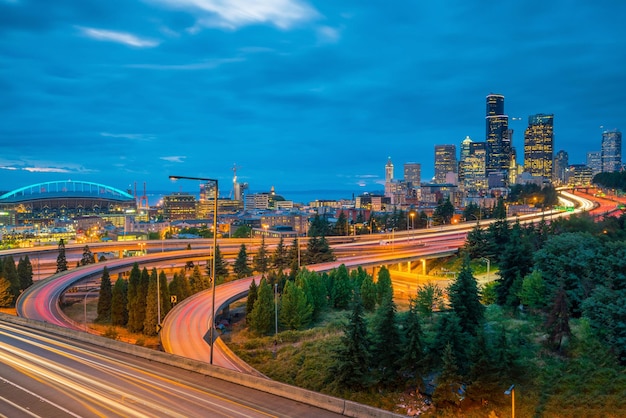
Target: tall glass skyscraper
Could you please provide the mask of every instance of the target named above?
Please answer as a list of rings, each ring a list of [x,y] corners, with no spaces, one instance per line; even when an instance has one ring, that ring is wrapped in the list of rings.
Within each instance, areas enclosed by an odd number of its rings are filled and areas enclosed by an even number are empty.
[[[608,130],[602,133],[602,145],[601,150],[602,172],[609,172],[620,171],[622,167],[622,136],[620,131],[616,129],[612,130]]]
[[[452,173],[456,174],[458,169],[456,154],[456,145],[435,145],[435,183],[442,184],[447,183],[447,177],[448,173]]]
[[[553,124],[554,114],[537,114],[528,117],[528,126],[525,132],[524,145],[524,170],[534,176],[540,176],[550,180],[552,179],[553,147]]]
[[[508,133],[508,116],[504,114],[504,96],[497,94],[491,94],[486,97],[486,170],[487,176],[492,173],[500,172],[504,174],[504,178],[508,178],[508,172],[511,161],[511,142]]]

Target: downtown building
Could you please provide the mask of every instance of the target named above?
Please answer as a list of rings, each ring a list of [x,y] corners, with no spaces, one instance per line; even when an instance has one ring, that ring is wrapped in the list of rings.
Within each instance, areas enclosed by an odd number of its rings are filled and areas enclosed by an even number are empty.
[[[553,124],[554,114],[537,114],[529,116],[528,121],[528,126],[525,132],[524,143],[524,171],[535,177],[542,177],[548,181],[552,180],[553,174]]]
[[[506,187],[508,182],[509,172],[511,166],[512,152],[510,133],[508,127],[508,116],[504,114],[504,96],[497,94],[491,94],[486,97],[486,175],[490,178],[489,182],[491,187],[495,186]]]
[[[620,171],[622,168],[622,136],[620,131],[616,129],[604,131],[602,134],[601,159],[602,163],[602,172],[611,172]]]
[[[567,180],[567,175],[569,164],[569,160],[568,153],[563,150],[559,150],[556,154],[554,159],[553,176],[554,181],[558,184],[566,184]]]
[[[477,196],[486,192],[487,187],[486,170],[486,142],[474,142],[467,136],[461,146],[461,156],[459,164],[459,184],[468,195]]]
[[[456,155],[456,145],[435,145],[435,162],[434,160],[435,175],[434,182],[437,184],[444,184],[448,183],[455,184],[457,183],[457,175],[458,165]]]

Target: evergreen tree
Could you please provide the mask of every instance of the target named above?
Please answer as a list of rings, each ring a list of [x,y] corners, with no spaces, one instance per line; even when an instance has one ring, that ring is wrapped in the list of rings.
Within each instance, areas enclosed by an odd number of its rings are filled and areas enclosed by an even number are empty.
[[[443,364],[441,372],[437,378],[437,382],[435,390],[433,394],[433,400],[436,406],[441,407],[447,404],[458,404],[461,398],[462,385],[461,387],[462,378],[459,373],[457,363],[452,345],[449,343],[444,346],[442,362]]]
[[[33,271],[31,262],[27,254],[22,260],[21,256],[19,262],[18,260],[17,272],[19,280],[19,284],[20,290],[25,290],[33,284]]]
[[[88,245],[85,245],[84,249],[83,247],[83,252],[82,257],[79,263],[81,267],[82,266],[83,266],[96,263],[95,262],[95,258]]]
[[[161,318],[164,318],[168,314],[172,307],[169,290],[166,273],[162,269],[159,274],[159,286],[161,305]]]
[[[287,262],[288,264],[292,269],[294,264],[298,267],[299,253],[299,242],[298,238],[294,238],[292,244],[289,248],[287,252]]]
[[[467,334],[463,332],[459,323],[459,319],[454,312],[443,315],[437,324],[435,339],[429,349],[428,353],[429,363],[434,367],[440,366],[442,360],[441,356],[447,344],[451,345],[453,351],[454,357],[457,361],[457,367],[462,370],[467,367],[467,350],[469,347]]]
[[[397,382],[398,377],[397,372],[401,355],[401,338],[396,319],[396,307],[391,295],[386,294],[381,305],[378,309],[374,320],[373,341],[371,352],[373,361],[379,383],[386,387],[393,387]]]
[[[438,204],[433,214],[433,220],[436,225],[449,224],[454,214],[455,209],[451,202],[449,196],[445,201],[441,200]]]
[[[338,309],[347,309],[353,296],[353,286],[347,268],[342,264],[339,268],[331,270],[329,277],[332,284],[330,294],[330,298],[332,306]]]
[[[400,362],[402,374],[411,376],[419,386],[423,385],[422,384],[421,376],[425,368],[424,337],[419,318],[418,309],[414,300],[410,300],[409,309],[405,317],[403,331],[404,329],[404,338],[403,351]]]
[[[273,289],[267,282],[265,279],[261,279],[258,289],[258,296],[250,316],[249,326],[252,332],[262,335],[269,334],[273,327],[274,323],[274,312]]]
[[[335,361],[330,370],[331,374],[336,382],[346,389],[353,390],[357,390],[367,388],[373,383],[370,369],[371,359],[371,355],[369,351],[370,342],[367,331],[367,325],[365,321],[363,307],[360,296],[358,292],[354,292],[352,304],[352,312],[348,323],[344,330],[344,334],[341,340],[341,344],[334,354]]]
[[[248,258],[245,244],[242,243],[236,259],[233,266],[233,271],[238,279],[251,276],[253,272],[248,263]]]
[[[321,217],[317,213],[314,218],[311,222],[309,230],[307,236],[312,237],[319,237],[328,235],[330,228],[328,221],[325,217]]]
[[[228,263],[222,256],[219,245],[217,245],[215,249],[215,255],[214,253],[215,258],[216,270],[215,274],[216,280],[216,284],[220,284],[227,278],[229,274],[228,267]]]
[[[481,323],[484,316],[484,307],[480,301],[480,294],[477,282],[471,271],[469,257],[465,255],[462,268],[457,278],[448,288],[448,293],[451,306],[459,319],[459,323],[463,331],[473,335],[475,335]]]
[[[377,302],[381,306],[385,299],[389,297],[393,297],[393,289],[391,280],[391,276],[389,270],[384,266],[382,266],[379,271],[377,277]]]
[[[246,304],[246,322],[248,325],[251,321],[250,320],[255,303],[258,297],[258,288],[254,279],[252,281],[249,287]]]
[[[65,248],[65,244],[63,239],[61,239],[58,244],[58,249],[57,264],[56,273],[67,271],[68,267],[67,262]]]
[[[1,274],[4,278],[8,280],[11,286],[11,291],[15,299],[20,293],[20,280],[18,272],[13,258],[10,254],[9,256],[5,257],[2,264],[2,270]]]
[[[523,279],[521,290],[518,295],[520,302],[531,309],[536,310],[543,309],[546,305],[546,287],[540,271],[534,270]]]
[[[127,309],[128,315],[128,328],[130,332],[140,332],[143,327],[143,321],[144,317],[140,314],[140,309],[138,305],[143,305],[142,311],[145,313],[145,296],[141,298],[142,293],[141,290],[141,272],[138,263],[134,263],[129,276],[127,301],[128,305]]]
[[[312,306],[312,321],[318,318],[321,312],[327,306],[327,293],[326,288],[319,273],[309,271],[305,268],[299,271],[295,283],[301,288],[302,288],[307,298],[308,303]]]
[[[571,330],[569,324],[569,309],[567,295],[563,286],[561,286],[558,291],[549,314],[546,321],[546,329],[548,330],[549,340],[553,347],[560,352],[562,348],[563,338],[571,336]]]
[[[416,294],[415,302],[416,308],[419,314],[427,318],[432,318],[433,310],[433,306],[440,306],[443,301],[443,290],[438,285],[428,281],[425,285],[418,286]]]
[[[360,292],[364,309],[371,312],[375,309],[377,301],[377,292],[378,288],[370,275],[367,275],[362,282],[360,289]]]
[[[486,234],[484,229],[477,223],[475,227],[468,233],[463,249],[468,254],[471,259],[474,259],[490,255],[488,251],[489,246],[488,243],[488,238]]]
[[[189,279],[189,286],[190,284],[192,294],[199,293],[207,288],[200,270],[198,266],[194,266],[191,275]]]
[[[253,258],[253,269],[262,275],[264,275],[268,272],[269,260],[267,249],[265,242],[265,237],[262,237],[261,241],[261,245],[259,247],[257,252]]]
[[[510,230],[509,237],[499,258],[499,276],[497,290],[497,303],[501,305],[515,306],[519,305],[519,298],[515,293],[514,289],[521,287],[522,278],[530,272],[533,265],[533,258],[532,248],[523,232],[518,220]]]
[[[288,268],[290,264],[289,257],[287,250],[284,245],[284,240],[282,234],[276,247],[271,257],[271,263],[273,268],[279,270],[284,270]],[[297,239],[296,244],[297,246]]]
[[[283,327],[290,330],[300,330],[305,328],[310,324],[313,309],[312,305],[308,303],[306,296],[303,290],[293,282],[287,281],[284,291],[281,296],[279,315],[280,322]]]
[[[476,401],[481,402],[486,400],[491,401],[496,394],[500,395],[502,384],[500,380],[499,366],[494,359],[494,355],[488,345],[483,331],[479,331],[472,344],[470,355],[470,365],[468,377],[470,383],[467,391],[468,397]]]
[[[111,324],[115,326],[127,326],[129,316],[128,307],[128,298],[129,290],[127,281],[121,277],[121,274],[113,285],[111,303]]]
[[[98,302],[97,307],[97,315],[96,322],[107,323],[111,321],[112,297],[112,284],[110,278],[109,272],[106,266],[103,269],[100,286]]]
[[[340,236],[345,236],[349,234],[348,223],[347,218],[344,212],[342,211],[341,211],[338,218],[334,228],[334,231],[335,235]]]
[[[332,250],[329,245],[328,242],[324,236],[318,237],[314,236],[309,239],[307,245],[307,249],[305,253],[304,258],[306,264],[315,264],[333,261],[336,260]]]
[[[13,306],[14,296],[11,287],[11,283],[5,278],[0,275],[0,307],[7,308]]]
[[[153,268],[150,273],[149,278],[145,304],[146,306],[146,310],[143,329],[144,335],[153,336],[157,335],[158,315],[158,298],[157,300],[158,274],[156,268]]]

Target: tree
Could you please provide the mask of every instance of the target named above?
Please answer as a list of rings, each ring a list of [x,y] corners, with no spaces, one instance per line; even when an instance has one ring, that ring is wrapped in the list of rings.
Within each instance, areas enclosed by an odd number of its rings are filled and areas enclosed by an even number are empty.
[[[208,288],[208,282],[206,282],[200,270],[199,266],[195,265],[193,269],[189,279],[189,283],[191,290],[192,294],[198,293]],[[185,273],[180,273],[183,274]]]
[[[468,254],[471,259],[475,259],[489,255],[487,250],[489,247],[488,242],[488,238],[483,228],[477,223],[475,227],[468,233],[463,249]]]
[[[567,295],[563,286],[561,286],[558,291],[549,314],[546,321],[546,329],[548,330],[549,340],[555,349],[561,353],[563,338],[571,335],[571,330],[569,324],[569,309]]]
[[[436,367],[441,365],[442,358],[441,356],[447,344],[450,344],[459,369],[463,369],[467,367],[467,350],[469,347],[467,334],[462,331],[459,319],[455,312],[443,315],[437,324],[435,337],[433,342],[429,349],[429,363]]]
[[[377,301],[379,305],[382,305],[385,299],[393,297],[393,289],[391,280],[391,276],[389,270],[383,265],[378,272],[377,279]]]
[[[236,228],[236,229],[232,234],[233,239],[234,238],[250,238],[252,229],[250,226],[246,225],[241,225]]]
[[[103,269],[100,286],[98,302],[97,309],[97,313],[96,322],[100,322],[107,323],[111,321],[112,297],[112,284],[110,278],[109,272],[106,266]]]
[[[534,270],[523,279],[522,286],[518,296],[522,304],[534,310],[543,309],[546,305],[546,287],[541,272]]]
[[[242,243],[236,259],[233,266],[233,271],[238,279],[240,279],[252,275],[252,270],[248,263],[248,258],[245,244]]]
[[[95,258],[88,245],[85,245],[84,249],[83,247],[83,252],[82,257],[79,263],[81,267],[82,266],[83,266],[96,263],[95,262]]]
[[[11,289],[11,283],[5,278],[0,275],[0,306],[5,308],[13,306],[14,297],[13,293]]]
[[[324,236],[318,237],[314,236],[309,239],[307,245],[307,249],[305,253],[304,259],[306,264],[315,264],[333,261],[336,260],[332,250],[329,245],[328,242]]]
[[[159,283],[161,306],[161,313],[162,317],[165,317],[172,307],[167,279],[165,272],[162,269],[159,274]]]
[[[469,385],[467,392],[470,398],[476,401],[492,400],[492,396],[500,392],[502,385],[499,370],[500,365],[494,360],[495,356],[487,343],[484,332],[480,331],[476,336],[472,344],[470,355],[470,366],[468,375]]]
[[[373,281],[372,277],[368,274],[363,280],[360,288],[360,292],[364,309],[371,312],[375,309],[377,301],[377,291],[378,287]]]
[[[140,288],[141,286],[141,272],[138,263],[134,263],[129,276],[128,287],[128,294],[127,298],[128,302],[128,306],[127,310],[128,314],[128,328],[130,332],[140,332],[143,327],[143,316],[140,316],[140,309],[138,305],[140,304],[144,305],[145,310],[145,294],[142,300],[140,296],[142,293]]]
[[[469,257],[465,255],[462,268],[457,278],[448,288],[448,293],[451,306],[459,319],[459,323],[463,331],[473,335],[475,335],[484,315],[484,307],[480,301],[480,293],[477,282],[471,271]]]
[[[7,280],[8,280],[11,286],[11,291],[15,299],[20,293],[20,281],[17,269],[13,257],[10,255],[3,259],[2,266],[2,270],[0,274],[2,276]]]
[[[391,387],[396,385],[398,376],[397,372],[399,364],[398,362],[401,357],[401,339],[396,318],[396,306],[391,295],[385,294],[381,305],[378,309],[374,320],[373,341],[371,352],[374,363],[373,365],[377,371],[378,381],[384,386]]]
[[[425,367],[424,342],[423,344],[424,337],[419,318],[419,312],[415,300],[411,299],[409,309],[405,317],[403,326],[405,343],[402,345],[403,351],[400,362],[401,366],[401,371],[406,375],[412,376],[416,383],[421,387],[421,375]]]
[[[334,231],[335,235],[341,236],[345,236],[349,234],[348,223],[347,218],[344,212],[342,211],[341,211],[338,218],[334,228]]]
[[[293,282],[288,281],[282,294],[280,303],[279,316],[280,323],[287,329],[294,330],[300,330],[308,326],[311,320],[313,309],[312,305],[308,302],[305,294],[303,290]]]
[[[319,237],[328,235],[330,227],[328,221],[325,217],[321,217],[316,212],[316,214],[310,225],[309,230],[307,235],[310,237]]]
[[[354,292],[352,303],[352,311],[350,317],[349,322],[344,329],[344,334],[341,339],[341,345],[334,351],[334,363],[330,368],[331,374],[337,383],[351,390],[357,390],[367,388],[373,383],[370,370],[371,355],[369,351],[370,342],[367,331],[367,325],[365,321],[363,307],[360,296],[358,292]]]
[[[228,276],[228,262],[222,257],[219,245],[217,245],[215,249],[214,255],[215,259],[215,272],[216,284],[222,283]],[[211,278],[212,260],[208,261],[206,267],[207,275]]]
[[[319,273],[309,271],[304,268],[298,272],[295,282],[304,292],[308,302],[312,307],[312,312],[311,319],[314,320],[318,318],[320,313],[327,304],[327,293],[326,288]]]
[[[281,235],[278,243],[271,257],[271,263],[273,268],[279,270],[283,270],[289,267],[290,263],[288,252],[284,244],[284,239],[282,235]]]
[[[58,244],[58,249],[57,264],[56,273],[67,271],[68,268],[65,250],[65,244],[63,239],[61,239]]]
[[[526,276],[530,272],[533,265],[533,258],[532,248],[518,221],[513,226],[509,233],[509,238],[502,251],[499,257],[498,285],[496,289],[498,297],[496,302],[501,305],[515,306],[519,305],[519,298],[516,291],[521,285],[522,278]]]
[[[258,288],[258,296],[250,316],[249,328],[250,328],[252,332],[262,335],[268,334],[272,330],[274,323],[274,313],[273,290],[264,278],[262,278]]]
[[[428,281],[427,283],[418,287],[416,297],[413,301],[419,314],[428,318],[432,318],[433,308],[442,304],[443,298],[443,290],[438,285]]]
[[[251,321],[250,320],[255,303],[258,297],[258,288],[254,279],[252,281],[249,287],[246,304],[246,322],[248,325]]]
[[[20,290],[25,290],[33,284],[33,271],[31,262],[28,255],[24,255],[26,256],[18,261],[17,273],[19,280],[19,286]]]
[[[128,322],[128,293],[129,293],[127,281],[121,277],[121,274],[113,285],[111,303],[111,324],[117,326],[126,326]]]
[[[451,202],[449,196],[445,201],[441,200],[439,201],[437,206],[433,214],[433,219],[436,225],[444,224],[449,224],[454,214],[455,209]]]
[[[447,343],[444,348],[442,360],[443,366],[441,372],[437,378],[437,384],[433,396],[433,400],[436,406],[440,407],[446,404],[457,404],[461,398],[462,388],[461,384],[462,380],[458,370],[457,361],[451,344]]]
[[[342,264],[336,269],[334,269],[330,272],[329,277],[331,284],[330,295],[331,305],[338,309],[347,309],[353,297],[353,287],[347,268]]]
[[[146,298],[146,310],[143,329],[144,334],[150,336],[155,336],[158,332],[157,328],[158,324],[158,296],[157,292],[158,286],[158,274],[156,268],[153,268],[150,273]]]
[[[261,244],[259,247],[257,252],[253,258],[253,269],[264,276],[268,272],[269,260],[267,249],[265,242],[265,237],[263,236],[261,240]]]

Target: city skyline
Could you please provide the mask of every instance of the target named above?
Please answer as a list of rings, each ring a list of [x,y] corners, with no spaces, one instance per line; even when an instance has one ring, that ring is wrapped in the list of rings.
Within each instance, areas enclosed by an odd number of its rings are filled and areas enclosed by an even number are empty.
[[[466,136],[477,142],[485,141],[485,97],[492,93],[503,95],[518,162],[523,160],[524,132],[531,114],[554,114],[554,152],[566,150],[570,163],[586,163],[586,153],[600,150],[603,130],[626,129],[625,31],[619,19],[626,11],[626,4],[616,1],[572,6],[564,1],[499,4],[484,8],[458,1],[441,4],[395,5],[349,1],[339,4],[317,1],[276,0],[219,2],[212,0],[157,0],[109,2],[71,0],[59,5],[41,1],[0,0],[0,85],[4,91],[0,103],[0,188],[6,191],[45,181],[70,179],[103,183],[122,189],[146,182],[149,190],[199,190],[195,183],[170,184],[169,174],[218,177],[224,195],[230,192],[234,163],[239,181],[250,183],[250,192],[264,192],[274,186],[281,195],[298,190],[334,190],[349,193],[383,190],[387,156],[399,167],[408,162],[420,163],[423,182],[434,176],[434,145],[460,145]]]

